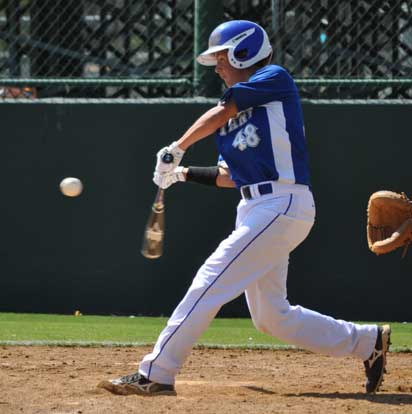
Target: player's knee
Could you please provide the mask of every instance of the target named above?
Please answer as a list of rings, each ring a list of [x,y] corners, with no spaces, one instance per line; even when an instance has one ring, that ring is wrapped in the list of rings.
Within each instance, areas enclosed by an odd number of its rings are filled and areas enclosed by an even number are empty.
[[[254,323],[255,328],[260,332],[271,335],[271,331],[269,328],[264,322],[260,321],[253,321]]]
[[[273,335],[277,332],[284,323],[288,320],[290,316],[291,306],[287,300],[283,300],[278,306],[271,306],[267,308],[261,308],[260,312],[256,313],[252,318],[253,324],[257,330],[266,334]]]

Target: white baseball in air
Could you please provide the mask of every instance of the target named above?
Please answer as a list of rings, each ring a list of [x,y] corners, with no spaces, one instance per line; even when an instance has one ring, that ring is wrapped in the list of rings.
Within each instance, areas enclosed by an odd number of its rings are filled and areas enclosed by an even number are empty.
[[[77,178],[73,177],[65,177],[60,183],[60,189],[62,193],[66,196],[71,197],[76,197],[80,195],[83,189],[83,185],[81,181]]]

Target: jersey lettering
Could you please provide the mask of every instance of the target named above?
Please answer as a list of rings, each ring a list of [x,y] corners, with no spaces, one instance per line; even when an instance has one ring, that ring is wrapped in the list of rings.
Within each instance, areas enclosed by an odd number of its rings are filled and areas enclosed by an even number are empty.
[[[240,111],[236,117],[237,118],[232,118],[228,121],[227,125],[225,125],[220,128],[219,135],[222,136],[226,136],[228,132],[231,132],[238,128],[247,123],[248,120],[252,117],[253,109],[254,108],[249,108],[245,110],[241,112]]]
[[[238,149],[243,152],[247,147],[256,147],[259,143],[261,139],[256,132],[258,128],[250,123],[247,125],[237,133],[232,144],[233,147]]]
[[[228,131],[229,133],[233,131],[239,127],[237,120],[237,118],[230,118],[228,122]]]

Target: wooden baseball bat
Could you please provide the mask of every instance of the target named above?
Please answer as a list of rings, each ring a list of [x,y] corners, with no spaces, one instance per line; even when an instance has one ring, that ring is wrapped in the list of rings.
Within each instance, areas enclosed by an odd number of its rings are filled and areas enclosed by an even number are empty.
[[[163,244],[165,223],[164,212],[164,190],[159,187],[147,222],[144,234],[143,246],[141,251],[143,256],[150,259],[155,259],[160,257],[163,252]],[[161,157],[164,163],[169,164],[173,162],[174,158],[173,154],[165,150]]]
[[[145,229],[143,243],[141,252],[143,256],[150,259],[154,259],[158,258],[162,255],[163,251],[164,227],[165,223],[164,214],[164,189],[158,188],[147,223]]]

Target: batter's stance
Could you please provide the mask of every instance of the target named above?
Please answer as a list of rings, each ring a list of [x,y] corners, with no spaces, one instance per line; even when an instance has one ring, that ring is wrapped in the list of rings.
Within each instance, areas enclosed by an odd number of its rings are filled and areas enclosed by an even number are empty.
[[[332,318],[299,306],[292,306],[287,299],[286,285],[289,255],[307,236],[314,222],[315,208],[310,186],[308,161],[300,99],[294,81],[284,68],[270,64],[272,49],[265,31],[257,24],[247,21],[231,21],[219,25],[210,35],[209,48],[197,58],[199,63],[215,67],[215,71],[225,83],[227,88],[218,104],[200,117],[179,140],[158,151],[154,182],[164,189],[178,181],[194,182],[223,187],[238,187],[241,197],[237,212],[236,227],[199,269],[186,295],[177,307],[160,335],[152,352],[144,357],[137,373],[101,383],[100,386],[116,394],[175,395],[175,378],[197,339],[206,329],[221,307],[244,292],[253,321],[258,330],[305,349],[337,357],[351,355],[364,361],[366,376],[366,392],[375,393],[382,382],[390,340],[390,326],[360,325]],[[217,167],[184,167],[178,166],[187,147],[215,132],[220,155]],[[163,162],[165,152],[173,155],[173,163]]]

